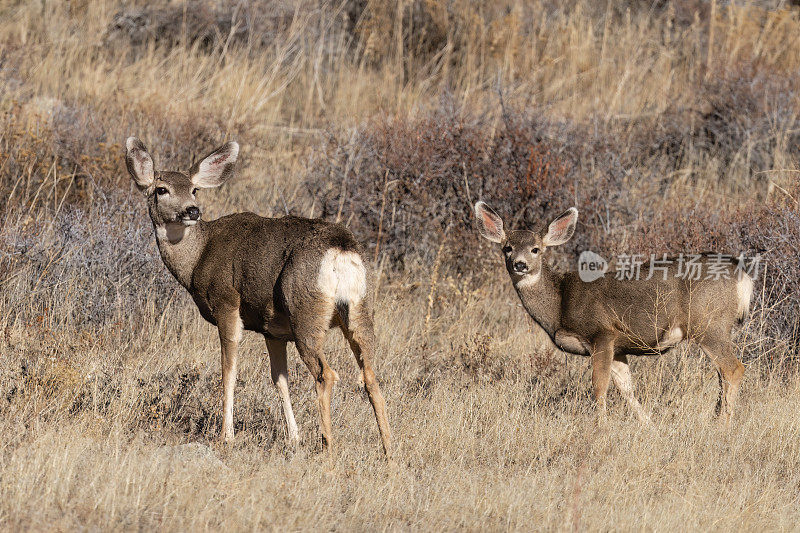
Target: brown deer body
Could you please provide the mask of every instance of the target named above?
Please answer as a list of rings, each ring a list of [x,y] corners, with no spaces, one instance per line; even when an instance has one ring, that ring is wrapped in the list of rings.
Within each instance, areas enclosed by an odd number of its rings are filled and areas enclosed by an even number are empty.
[[[685,340],[695,340],[717,366],[722,390],[716,411],[729,423],[744,368],[736,357],[731,335],[734,326],[749,310],[753,287],[753,279],[737,268],[737,263],[727,260],[716,267],[720,275],[710,279],[679,278],[675,261],[668,262],[659,273],[649,279],[620,279],[603,277],[591,282],[583,281],[576,272],[558,273],[542,257],[548,247],[562,244],[572,237],[579,213],[573,207],[554,220],[545,231],[536,232],[521,230],[505,233],[501,218],[482,201],[474,205],[481,234],[486,238],[501,245],[507,269],[524,307],[560,349],[567,352],[591,357],[593,394],[600,410],[604,413],[607,389],[612,378],[639,419],[645,421],[649,418],[635,397],[627,356],[659,354]],[[699,264],[708,265],[711,261],[710,256],[702,256]]]
[[[154,171],[153,160],[140,140],[128,138],[126,161],[130,174],[147,199],[160,253],[168,269],[189,292],[203,317],[218,328],[222,355],[223,413],[221,436],[225,441],[233,438],[233,397],[236,378],[238,345],[244,330],[258,332],[265,337],[270,360],[272,380],[281,398],[290,442],[300,440],[288,391],[287,342],[295,342],[299,354],[315,380],[324,445],[332,443],[330,406],[332,389],[339,376],[329,366],[323,352],[324,337],[330,328],[340,327],[356,357],[377,422],[385,454],[390,453],[390,431],[385,411],[385,404],[372,365],[375,347],[368,273],[361,258],[360,246],[350,231],[338,224],[289,216],[275,219],[261,217],[252,213],[238,213],[210,221],[202,221],[195,197],[196,188],[217,187],[230,177],[238,154],[238,144],[228,143],[213,152],[186,173]]]

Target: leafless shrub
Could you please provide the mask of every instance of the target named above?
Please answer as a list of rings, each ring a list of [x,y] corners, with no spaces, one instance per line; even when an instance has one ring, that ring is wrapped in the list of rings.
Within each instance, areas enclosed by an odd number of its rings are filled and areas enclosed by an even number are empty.
[[[17,320],[27,323],[35,321],[37,313],[46,312],[54,330],[64,327],[94,330],[124,318],[127,325],[134,326],[139,316],[148,312],[149,306],[156,305],[156,313],[161,313],[175,295],[178,287],[165,271],[152,240],[152,230],[141,205],[115,196],[105,200],[97,199],[90,214],[82,209],[67,207],[47,223],[34,223],[22,214],[9,219],[0,235],[0,264],[3,270],[6,293],[27,294],[27,301],[11,306],[13,316],[5,318],[10,322]],[[146,302],[146,294],[160,294],[154,302]],[[70,294],[67,300],[60,295]]]
[[[611,184],[620,181],[624,174],[619,160],[604,141],[548,124],[522,114],[508,113],[496,124],[486,116],[474,115],[445,101],[439,108],[416,119],[383,118],[347,137],[332,135],[326,149],[313,160],[306,182],[316,202],[320,202],[321,216],[347,222],[372,248],[373,253],[385,254],[391,263],[401,268],[410,261],[431,265],[442,242],[447,245],[446,264],[463,272],[474,271],[485,259],[485,249],[476,241],[472,205],[480,198],[497,207],[511,227],[539,228],[554,211],[576,204],[591,216],[617,194]]]

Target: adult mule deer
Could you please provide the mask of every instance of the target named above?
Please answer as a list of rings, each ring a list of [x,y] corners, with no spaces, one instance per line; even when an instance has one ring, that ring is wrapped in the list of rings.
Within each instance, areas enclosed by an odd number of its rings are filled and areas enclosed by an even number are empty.
[[[508,273],[525,309],[558,347],[566,352],[591,357],[593,394],[601,414],[605,412],[606,395],[611,377],[639,419],[646,422],[649,418],[635,397],[627,356],[659,354],[686,339],[696,341],[717,366],[721,388],[716,414],[723,414],[726,425],[730,421],[737,393],[745,368],[736,357],[731,335],[733,326],[749,312],[754,282],[733,260],[720,260],[714,270],[718,275],[709,279],[679,276],[677,261],[664,261],[657,274],[647,279],[618,279],[606,276],[587,283],[576,272],[562,273],[554,271],[544,259],[547,248],[563,244],[573,236],[578,216],[577,208],[570,208],[550,223],[546,231],[504,231],[502,219],[483,202],[475,203],[479,232],[488,240],[500,244]],[[713,256],[703,255],[697,264],[709,266]]]
[[[203,317],[218,328],[221,347],[223,398],[222,440],[233,439],[233,402],[236,377],[238,344],[244,329],[261,333],[265,338],[270,360],[272,380],[281,398],[290,441],[299,442],[299,436],[289,396],[287,362],[287,342],[295,342],[299,355],[315,379],[323,442],[328,447],[332,441],[330,406],[332,389],[339,376],[329,367],[323,352],[324,335],[330,328],[339,327],[349,343],[360,368],[367,393],[375,414],[384,452],[390,454],[390,432],[383,399],[372,365],[375,343],[368,286],[368,274],[353,234],[341,225],[299,217],[265,218],[252,213],[238,213],[210,221],[203,221],[195,196],[197,189],[218,187],[232,175],[239,148],[237,143],[229,142],[210,153],[187,172],[154,171],[153,160],[140,140],[133,137],[127,139],[126,165],[137,187],[146,196],[160,254],[168,269],[190,293]]]

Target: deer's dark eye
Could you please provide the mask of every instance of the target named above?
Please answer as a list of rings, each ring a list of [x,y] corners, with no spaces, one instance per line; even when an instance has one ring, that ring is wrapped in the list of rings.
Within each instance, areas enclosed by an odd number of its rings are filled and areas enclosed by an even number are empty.
[[[506,254],[508,254],[512,251],[512,247],[507,245],[502,248],[502,252]]]
[[[530,251],[534,254],[538,254],[540,250],[539,249],[538,247],[535,247]]]
[[[157,187],[155,191],[158,196],[168,194],[168,190],[164,187]]]
[[[196,194],[198,190],[199,189],[196,188],[192,189],[191,193],[192,195],[196,195]]]

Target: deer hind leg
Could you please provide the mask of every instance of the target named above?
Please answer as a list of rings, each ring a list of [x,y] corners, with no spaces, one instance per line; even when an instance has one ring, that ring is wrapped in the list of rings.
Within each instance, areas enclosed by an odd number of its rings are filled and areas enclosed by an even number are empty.
[[[240,318],[238,309],[227,310],[221,317],[217,318],[218,330],[220,339],[221,351],[223,398],[223,418],[220,439],[227,442],[232,441],[234,437],[233,414],[234,390],[237,374],[237,364],[238,346],[242,336],[243,326]]]
[[[386,405],[373,369],[373,358],[376,344],[372,319],[362,303],[351,307],[346,318],[342,317],[341,330],[347,340],[361,370],[364,383],[369,399],[375,414],[384,452],[388,458],[391,454],[391,434],[386,413]]]
[[[288,439],[294,445],[299,444],[299,433],[293,412],[289,393],[288,384],[287,343],[286,341],[271,339],[266,339],[266,343],[270,358],[271,376],[273,383],[279,394],[282,404],[284,416],[287,427]]]
[[[331,407],[331,398],[334,385],[339,379],[338,375],[329,366],[324,355],[323,346],[326,332],[329,328],[334,311],[332,302],[320,300],[292,313],[291,325],[295,338],[296,346],[301,359],[306,365],[315,381],[321,429],[323,438],[323,447],[330,448],[332,444]]]
[[[726,426],[729,426],[733,413],[739,387],[744,375],[744,366],[735,356],[735,346],[727,334],[708,332],[700,338],[699,342],[703,350],[712,360],[717,367],[720,384],[720,394],[715,411],[716,416],[720,417]]]
[[[593,393],[597,406],[599,418],[604,418],[606,411],[606,396],[610,381],[611,366],[614,354],[614,338],[609,336],[601,336],[594,341],[592,349],[591,361],[592,367],[592,383]]]
[[[610,366],[611,376],[616,386],[635,414],[640,422],[645,423],[650,423],[650,418],[634,395],[634,389],[631,374],[626,355],[623,354],[615,356]]]

